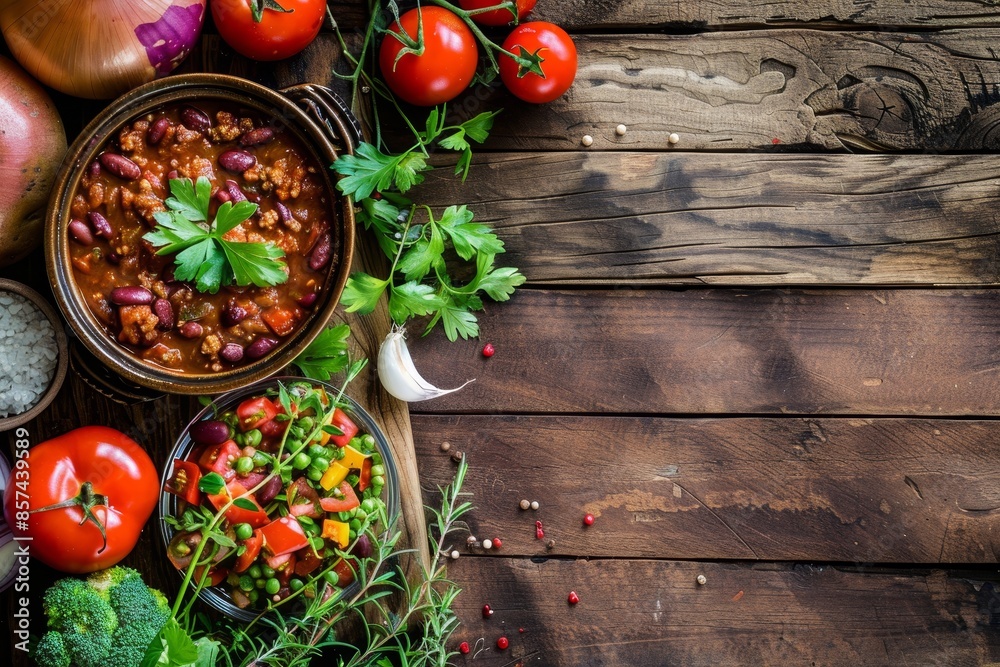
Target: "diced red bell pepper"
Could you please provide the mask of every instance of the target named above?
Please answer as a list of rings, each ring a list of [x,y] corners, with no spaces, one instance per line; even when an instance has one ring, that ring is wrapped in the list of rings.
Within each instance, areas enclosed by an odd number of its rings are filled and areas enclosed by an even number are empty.
[[[372,462],[370,458],[367,458],[363,461],[359,476],[359,480],[357,485],[358,491],[364,492],[370,484],[371,478]]]
[[[193,505],[198,505],[201,498],[198,483],[202,473],[196,463],[175,458],[171,475],[164,485],[165,490]]]
[[[302,315],[302,311],[297,308],[291,309],[274,306],[263,311],[260,316],[261,318],[274,333],[279,336],[286,336],[292,332],[296,327]]]
[[[308,545],[309,541],[297,519],[289,515],[275,520],[260,529],[260,531],[264,538],[264,548],[271,556],[279,556],[296,551]]]
[[[317,491],[310,486],[308,482],[304,477],[299,477],[286,488],[286,497],[288,501],[290,513],[294,516],[308,516],[311,518],[318,518],[322,516],[322,512],[320,508],[319,497]]]
[[[327,441],[332,442],[339,447],[345,447],[350,441],[359,431],[358,426],[339,408],[335,408],[330,420],[330,424],[342,432],[341,436],[324,433],[320,443],[325,445]]]
[[[348,511],[356,507],[360,506],[360,502],[354,490],[348,482],[344,480],[337,489],[344,498],[338,498],[334,496],[320,498],[320,505],[323,510],[327,512],[337,512]]]
[[[295,566],[295,574],[300,577],[306,577],[318,568],[324,560],[315,553],[311,547],[306,547],[297,552],[296,551],[297,559]]]
[[[235,462],[242,452],[234,440],[229,440],[224,443],[207,448],[201,456],[198,463],[205,473],[215,472],[228,481],[234,478],[236,474],[234,467]]]
[[[247,523],[256,528],[263,526],[269,522],[269,517],[253,495],[247,495],[247,490],[239,481],[230,481],[221,493],[213,495],[208,495],[208,499],[217,510],[222,508],[233,499],[244,495],[244,500],[253,504],[254,510],[240,507],[234,503],[225,511],[225,519],[232,525],[240,523]]]
[[[246,571],[253,564],[260,552],[263,540],[259,530],[256,530],[251,537],[241,543],[246,548],[243,552],[237,559],[233,567],[233,571],[238,573]]]
[[[255,398],[249,399],[244,401],[237,407],[236,412],[238,419],[239,429],[244,432],[260,427],[263,424],[271,421],[278,413],[278,409],[272,401],[266,397],[260,396]]]

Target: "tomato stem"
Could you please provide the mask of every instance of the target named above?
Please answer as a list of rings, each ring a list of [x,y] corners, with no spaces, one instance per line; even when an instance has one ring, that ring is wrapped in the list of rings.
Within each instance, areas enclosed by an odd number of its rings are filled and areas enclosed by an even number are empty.
[[[34,513],[74,507],[79,507],[83,514],[83,519],[79,522],[81,526],[89,520],[98,527],[102,536],[103,544],[97,553],[101,553],[107,548],[107,538],[106,527],[94,513],[93,508],[99,506],[108,507],[108,498],[104,495],[94,493],[93,486],[90,481],[86,481],[82,485],[78,495],[58,503],[32,510],[28,513]]]

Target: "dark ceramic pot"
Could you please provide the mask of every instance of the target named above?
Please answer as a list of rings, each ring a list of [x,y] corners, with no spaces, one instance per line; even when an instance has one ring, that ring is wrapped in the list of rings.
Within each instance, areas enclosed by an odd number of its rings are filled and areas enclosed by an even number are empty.
[[[355,222],[352,202],[335,189],[335,174],[329,169],[321,170],[328,193],[333,253],[322,293],[303,324],[270,353],[252,363],[214,373],[193,373],[172,370],[143,361],[112,338],[90,310],[75,281],[68,246],[68,227],[73,196],[88,165],[92,163],[103,147],[128,123],[161,106],[210,100],[252,110],[289,130],[311,153],[317,165],[331,165],[341,154],[352,154],[361,137],[360,126],[343,102],[327,88],[308,84],[277,91],[237,77],[211,74],[192,74],[167,77],[142,86],[116,100],[85,128],[71,147],[55,185],[47,214],[45,232],[45,252],[48,275],[60,310],[86,350],[126,382],[160,392],[184,394],[208,394],[234,390],[283,370],[323,329],[335,310],[348,277],[354,244]]]

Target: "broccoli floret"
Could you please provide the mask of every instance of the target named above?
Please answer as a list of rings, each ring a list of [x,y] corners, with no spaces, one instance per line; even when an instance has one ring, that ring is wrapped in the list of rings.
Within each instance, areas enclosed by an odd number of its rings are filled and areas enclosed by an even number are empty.
[[[138,667],[148,647],[171,614],[166,598],[160,591],[148,588],[137,571],[123,566],[118,566],[93,574],[86,580],[68,578],[57,581],[46,593],[42,606],[48,618],[49,631],[33,650],[33,657],[40,667],[67,667],[72,664],[78,667]]]
[[[32,656],[39,667],[70,667],[71,663],[71,659],[64,643],[62,635],[58,632],[52,631],[47,631],[33,648]]]

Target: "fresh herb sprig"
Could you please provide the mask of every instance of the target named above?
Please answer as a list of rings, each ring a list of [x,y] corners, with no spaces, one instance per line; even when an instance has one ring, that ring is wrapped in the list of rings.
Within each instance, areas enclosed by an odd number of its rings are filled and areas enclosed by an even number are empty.
[[[257,212],[258,205],[247,201],[234,204],[225,201],[218,209],[212,224],[208,223],[211,194],[211,182],[202,175],[194,184],[189,178],[169,180],[171,196],[164,201],[168,210],[153,214],[158,227],[142,237],[158,248],[157,255],[175,254],[175,277],[182,281],[195,281],[196,288],[201,292],[217,293],[221,286],[234,283],[240,286],[255,285],[261,287],[272,286],[286,282],[288,278],[283,251],[272,243],[241,242],[226,240],[225,235]]]
[[[496,112],[483,113],[459,125],[447,126],[442,113],[435,109],[429,113],[423,132],[418,133],[417,142],[401,155],[386,155],[371,144],[362,144],[356,154],[341,156],[332,168],[344,177],[337,183],[340,190],[360,203],[359,218],[368,229],[373,231],[381,249],[393,261],[388,277],[381,279],[359,271],[351,276],[342,295],[342,302],[348,312],[371,313],[387,289],[390,316],[400,326],[412,318],[429,316],[427,333],[440,321],[449,340],[479,336],[479,326],[474,312],[484,308],[481,292],[496,301],[505,301],[526,278],[514,267],[495,267],[495,257],[505,251],[504,244],[488,226],[474,221],[474,214],[464,205],[447,207],[438,217],[428,205],[416,205],[404,195],[423,180],[425,172],[431,168],[427,163],[428,147],[434,145],[461,153],[455,171],[464,178],[471,162],[471,141],[481,142],[486,139]],[[449,271],[448,254],[475,266],[475,271],[471,279],[460,285]]]

